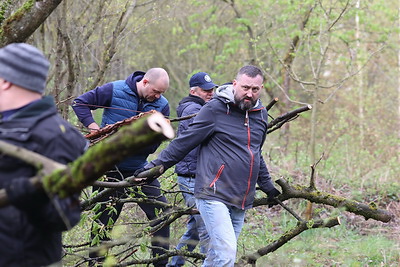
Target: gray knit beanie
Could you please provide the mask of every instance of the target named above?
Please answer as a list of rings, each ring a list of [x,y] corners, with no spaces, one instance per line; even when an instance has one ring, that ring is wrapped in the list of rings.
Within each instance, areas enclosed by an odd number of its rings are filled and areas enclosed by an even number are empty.
[[[46,84],[49,66],[49,62],[40,50],[26,43],[12,43],[0,49],[0,77],[9,82],[23,88],[43,94]]]

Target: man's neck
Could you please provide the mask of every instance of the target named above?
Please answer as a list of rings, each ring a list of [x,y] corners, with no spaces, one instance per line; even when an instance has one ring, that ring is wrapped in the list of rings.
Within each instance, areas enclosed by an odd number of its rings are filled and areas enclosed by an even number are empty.
[[[24,106],[34,101],[41,99],[43,97],[39,94],[20,94],[16,92],[12,94],[2,95],[2,97],[0,97],[0,112],[8,110],[16,109]]]
[[[142,91],[144,86],[143,83],[143,79],[142,79],[138,82],[136,82],[136,85],[137,93],[140,99],[144,98],[143,97],[143,95]]]

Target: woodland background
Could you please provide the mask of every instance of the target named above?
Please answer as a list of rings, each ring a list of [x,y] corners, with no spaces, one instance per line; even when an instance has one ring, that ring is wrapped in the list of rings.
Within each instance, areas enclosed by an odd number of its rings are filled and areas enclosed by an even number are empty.
[[[364,221],[356,216],[339,212],[344,220],[338,229],[311,230],[266,258],[265,263],[277,266],[397,266],[400,262],[399,196],[400,146],[400,45],[399,18],[400,2],[391,0],[331,0],[236,0],[184,1],[150,0],[126,1],[121,0],[81,1],[62,0],[54,1],[20,1],[0,0],[0,46],[15,41],[26,41],[39,47],[50,58],[51,68],[46,93],[54,95],[59,109],[64,117],[79,128],[77,120],[70,107],[71,101],[77,96],[106,82],[126,78],[131,72],[161,66],[168,71],[171,80],[169,89],[165,95],[171,103],[171,119],[176,116],[174,110],[180,99],[188,94],[188,79],[196,71],[207,71],[218,85],[233,80],[238,69],[245,64],[259,65],[266,73],[265,91],[262,98],[265,105],[274,98],[280,98],[269,114],[273,117],[307,104],[313,108],[268,137],[264,149],[264,157],[274,178],[284,177],[293,183],[308,184],[310,176],[310,166],[320,160],[315,172],[319,189],[366,203],[373,202],[397,215],[390,223]],[[293,220],[282,209],[261,207],[249,210],[246,225],[240,240],[240,253],[256,248],[266,239],[270,239]],[[32,5],[51,5],[57,6],[44,22],[28,36],[12,34],[13,21],[9,19],[11,15]],[[86,225],[91,214],[84,215],[81,225],[66,234],[66,243],[84,242]],[[172,226],[172,243],[176,244],[183,230],[185,217]],[[120,221],[121,225],[130,225],[131,216],[143,216],[134,204]],[[290,201],[291,206],[301,214],[305,209],[306,201]],[[170,189],[175,179],[171,172],[162,185]],[[317,217],[326,212],[327,207],[316,207]],[[66,259],[66,265],[76,264],[74,260]],[[34,15],[27,24],[34,25]]]

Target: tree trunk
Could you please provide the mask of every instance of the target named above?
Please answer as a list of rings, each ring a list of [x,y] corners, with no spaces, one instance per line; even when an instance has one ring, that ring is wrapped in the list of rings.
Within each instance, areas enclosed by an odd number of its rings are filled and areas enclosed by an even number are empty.
[[[361,61],[361,35],[359,12],[361,10],[360,5],[361,0],[357,0],[356,5],[357,12],[355,18],[356,30],[355,34],[357,51],[355,52],[356,56],[356,64],[358,71],[359,69],[359,74],[357,77],[358,89],[359,97],[358,101],[359,117],[359,132],[360,144],[360,148],[364,148],[364,124],[365,126],[364,120],[365,122],[364,115],[364,91],[363,86],[364,88],[363,79],[363,71],[362,67],[363,65]]]
[[[400,50],[399,48],[397,52],[398,54],[398,70],[397,74],[398,80],[398,85],[397,89],[398,97],[398,115],[397,119],[398,131],[398,137],[400,140],[400,74]],[[397,154],[398,163],[400,164],[400,142],[398,142],[397,149],[398,153]],[[400,28],[400,15],[399,17],[398,25]],[[398,10],[400,13],[400,0],[399,3],[399,10]],[[399,40],[400,38],[400,33],[399,35]]]
[[[46,19],[57,7],[63,0],[53,0],[39,1],[29,0],[24,3],[18,10],[2,22],[0,30],[0,48],[8,44],[16,42],[25,42]]]

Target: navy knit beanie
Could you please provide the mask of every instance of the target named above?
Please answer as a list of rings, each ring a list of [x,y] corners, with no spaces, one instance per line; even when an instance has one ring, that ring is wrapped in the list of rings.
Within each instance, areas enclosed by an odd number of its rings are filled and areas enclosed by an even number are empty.
[[[26,43],[12,43],[0,49],[0,77],[9,82],[23,88],[43,94],[46,84],[49,67],[49,62],[40,50]]]

